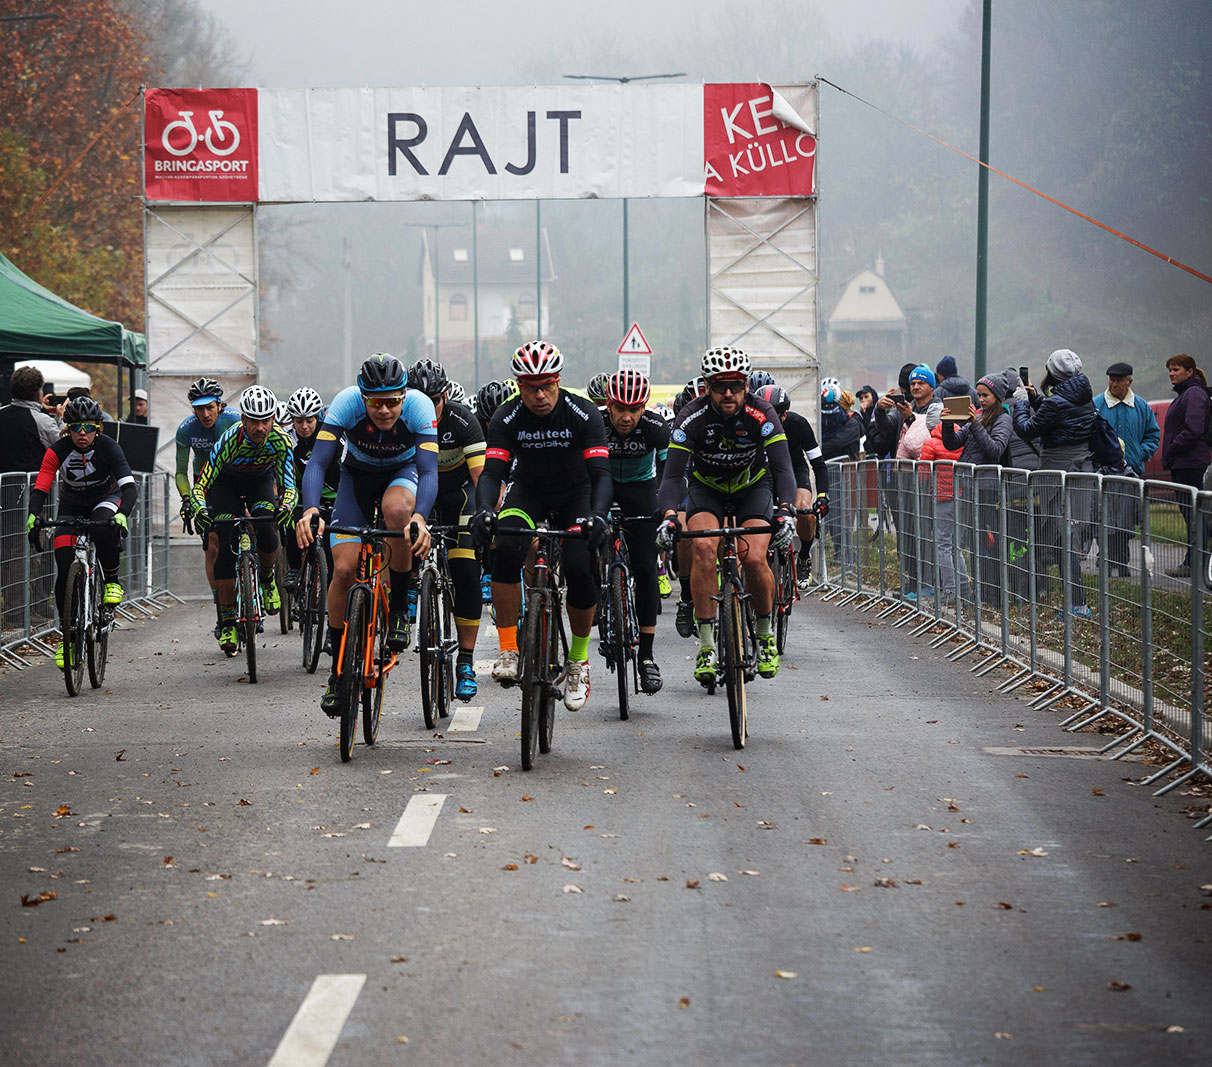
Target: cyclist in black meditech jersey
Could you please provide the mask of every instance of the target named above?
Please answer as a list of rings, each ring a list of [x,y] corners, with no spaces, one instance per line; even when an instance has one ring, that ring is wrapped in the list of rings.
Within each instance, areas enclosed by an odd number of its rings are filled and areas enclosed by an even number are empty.
[[[775,498],[777,502],[775,548],[790,545],[794,526],[795,482],[784,430],[774,409],[765,400],[747,394],[750,357],[738,348],[722,347],[705,352],[700,368],[708,384],[708,394],[688,402],[674,421],[668,459],[658,495],[658,506],[664,517],[657,535],[666,547],[672,546],[677,527],[676,513],[684,495],[688,529],[711,529],[721,527],[726,504],[732,505],[735,523],[748,526],[769,526]],[[780,664],[771,618],[774,584],[767,557],[771,534],[748,535],[742,542],[742,561],[757,620],[759,674],[773,678]],[[713,632],[718,538],[694,539],[691,584],[700,645],[694,671],[697,681],[713,680],[717,671]],[[691,458],[694,464],[684,491],[682,477]]]
[[[583,706],[589,694],[588,644],[598,599],[590,549],[599,550],[607,537],[606,513],[610,507],[611,487],[603,422],[592,401],[560,388],[563,355],[549,343],[534,340],[518,348],[512,363],[520,394],[499,405],[488,426],[486,462],[476,488],[476,512],[472,520],[472,533],[478,545],[488,545],[495,531],[530,529],[549,518],[563,528],[583,528],[588,538],[564,541],[563,563],[571,638],[566,673],[565,706],[574,711]],[[493,547],[492,592],[501,651],[491,673],[496,682],[514,682],[518,673],[516,622],[521,605],[521,566],[530,542],[523,536],[498,536]],[[504,477],[515,460],[513,479],[499,512],[494,517]]]
[[[669,426],[660,415],[646,407],[650,394],[650,384],[646,375],[634,370],[622,370],[608,377],[605,428],[615,502],[625,516],[647,518],[626,524],[623,533],[634,578],[636,611],[639,630],[638,666],[641,691],[655,694],[663,686],[660,671],[654,658],[653,647],[659,598],[657,566],[656,523],[656,492],[666,459],[669,441]]]

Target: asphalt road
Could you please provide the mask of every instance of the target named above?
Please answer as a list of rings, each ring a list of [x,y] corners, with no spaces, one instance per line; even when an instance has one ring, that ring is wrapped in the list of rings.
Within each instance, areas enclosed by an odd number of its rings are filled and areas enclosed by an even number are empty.
[[[1140,764],[987,751],[1097,745],[1098,738],[1059,732],[1056,714],[1035,712],[934,650],[846,608],[801,604],[780,676],[752,687],[750,745],[732,749],[723,694],[709,697],[690,680],[691,650],[664,615],[656,643],[667,686],[619,722],[610,678],[595,661],[591,701],[576,715],[559,710],[553,751],[529,774],[519,770],[517,696],[485,680],[462,730],[424,731],[412,654],[391,678],[379,744],[340,764],[333,724],[317,709],[321,678],[301,671],[298,636],[266,633],[255,686],[215,650],[209,604],[191,603],[115,634],[106,686],[69,700],[51,664],[0,674],[0,1062],[43,1065],[715,1064],[888,1065],[1208,1063],[1212,1024],[1207,1006],[1212,908],[1212,847],[1181,813],[1190,797],[1155,798],[1132,784],[1149,770]]]

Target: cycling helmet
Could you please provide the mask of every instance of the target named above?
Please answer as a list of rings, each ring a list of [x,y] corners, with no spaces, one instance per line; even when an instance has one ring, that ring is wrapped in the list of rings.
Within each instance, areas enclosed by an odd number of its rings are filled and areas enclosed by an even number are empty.
[[[406,380],[405,370],[401,362],[389,353],[375,353],[363,363],[357,377],[357,385],[362,392],[367,394],[401,392],[405,386]]]
[[[705,395],[708,391],[708,385],[706,380],[702,375],[698,375],[688,381],[684,389],[684,394],[687,400],[693,399],[696,397]]]
[[[493,380],[482,386],[477,395],[477,414],[485,420],[489,420],[500,405],[510,396],[512,391],[507,383]]]
[[[64,424],[83,422],[101,422],[103,417],[101,408],[97,401],[88,396],[78,396],[67,403],[63,413]]]
[[[563,368],[563,356],[556,347],[547,342],[536,340],[524,344],[516,350],[512,360],[512,370],[517,375],[537,376],[542,375],[558,375]]]
[[[821,395],[823,400],[829,404],[834,404],[839,400],[842,392],[839,380],[835,377],[827,377],[822,380],[821,387]]]
[[[604,373],[597,373],[589,381],[586,388],[586,392],[589,398],[595,402],[607,400],[608,395],[608,382],[611,376]]]
[[[319,416],[323,409],[322,399],[317,391],[309,387],[302,387],[290,395],[287,404],[287,409],[290,416],[295,418],[312,417]]]
[[[448,384],[447,397],[448,402],[452,402],[462,404],[468,404],[468,399],[467,394],[463,386],[458,381],[450,380]]]
[[[774,377],[769,371],[763,370],[754,370],[749,374],[748,385],[749,390],[756,393],[759,390],[765,387],[774,385],[775,381]]]
[[[212,378],[201,377],[192,382],[187,393],[187,399],[191,405],[205,406],[222,398],[223,390],[219,382]]]
[[[420,390],[432,399],[437,399],[447,392],[449,381],[445,370],[441,364],[427,358],[421,358],[409,368],[407,376],[407,384],[409,388]]]
[[[254,384],[244,389],[239,398],[239,409],[242,414],[255,419],[267,419],[276,416],[278,402],[273,392],[262,386]]]
[[[675,413],[669,406],[663,403],[658,403],[655,408],[657,414],[661,416],[663,420],[667,422],[672,420]]]
[[[709,379],[719,375],[747,377],[751,369],[749,356],[741,349],[728,346],[722,346],[706,351],[701,360],[700,369],[703,377]]]
[[[684,391],[676,396],[672,403],[672,412],[674,417],[677,416],[688,401]]]
[[[781,418],[786,414],[790,406],[790,397],[786,390],[774,384],[762,387],[757,391],[757,395],[771,405]]]
[[[606,394],[610,400],[621,405],[630,406],[647,403],[650,395],[650,384],[646,375],[633,369],[623,369],[608,377],[606,384]]]
[[[283,401],[277,401],[275,409],[275,418],[277,423],[281,426],[289,426],[291,419],[287,403]]]

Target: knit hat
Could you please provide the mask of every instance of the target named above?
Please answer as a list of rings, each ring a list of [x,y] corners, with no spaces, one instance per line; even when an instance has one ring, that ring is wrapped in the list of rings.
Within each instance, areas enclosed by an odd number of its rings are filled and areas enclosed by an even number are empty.
[[[911,372],[917,367],[917,364],[912,363],[908,363],[902,366],[898,374],[898,385],[901,391],[907,391],[909,385]]]
[[[911,385],[915,381],[924,381],[933,389],[937,384],[934,372],[928,366],[920,365],[913,368],[909,375],[908,380]]]
[[[944,356],[938,363],[935,368],[936,378],[940,381],[958,375],[958,370],[956,360],[951,356]]]
[[[1083,368],[1081,360],[1073,351],[1066,349],[1060,349],[1052,352],[1046,362],[1046,370],[1053,380],[1060,381],[1081,373]]]
[[[1002,374],[1008,386],[1007,396],[1015,392],[1022,386],[1022,382],[1017,370],[1014,368],[1007,368]]]
[[[849,413],[855,401],[855,395],[851,391],[842,389],[838,402],[843,409]]]
[[[985,386],[996,398],[1000,403],[1012,390],[1004,373],[994,373],[982,377],[977,384]]]

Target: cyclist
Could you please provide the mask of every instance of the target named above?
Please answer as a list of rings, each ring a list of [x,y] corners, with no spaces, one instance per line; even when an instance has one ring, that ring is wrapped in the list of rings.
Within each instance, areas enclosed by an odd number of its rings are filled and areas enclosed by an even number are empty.
[[[362,364],[356,383],[337,394],[326,414],[305,472],[302,491],[304,509],[295,531],[300,548],[306,548],[325,528],[321,519],[314,535],[309,522],[318,512],[325,470],[343,437],[346,446],[332,519],[334,526],[363,527],[372,521],[378,506],[385,528],[404,532],[414,521],[418,527],[417,541],[390,539],[383,552],[390,575],[388,646],[397,652],[407,645],[407,589],[414,551],[424,557],[431,541],[425,520],[438,491],[436,421],[433,404],[421,390],[407,390],[403,363],[388,353],[375,353]],[[329,637],[333,664],[320,708],[331,716],[339,715],[336,669],[344,626],[347,594],[355,579],[360,546],[357,537],[333,533],[331,540],[333,567],[328,596]]]
[[[590,549],[600,550],[608,533],[604,516],[610,507],[611,483],[602,418],[591,401],[559,386],[564,357],[554,345],[538,340],[522,344],[511,361],[520,393],[499,405],[488,427],[486,462],[476,488],[476,511],[471,524],[476,544],[488,545],[494,531],[528,529],[551,516],[563,527],[584,529],[589,539],[565,541],[563,553],[569,623],[572,635],[566,667],[565,707],[574,711],[584,706],[590,691],[588,644],[594,621],[597,593]],[[493,551],[492,589],[500,652],[491,672],[494,680],[504,683],[518,679],[517,622],[521,605],[521,567],[530,543],[524,536],[498,536]],[[516,458],[515,473],[498,516],[494,516],[505,477]]]
[[[758,397],[747,395],[748,355],[736,347],[719,347],[705,352],[700,368],[708,384],[708,394],[688,402],[672,426],[670,450],[658,496],[659,508],[664,517],[657,534],[666,547],[672,546],[678,525],[676,514],[684,493],[682,478],[690,459],[694,463],[684,495],[689,530],[720,528],[726,503],[733,505],[736,521],[745,527],[770,525],[773,501],[777,499],[775,548],[790,545],[794,526],[795,481],[783,426],[772,406]],[[765,533],[745,537],[739,544],[746,583],[757,617],[759,674],[768,678],[778,673],[779,658],[772,626],[773,578],[766,557],[772,536]],[[694,539],[691,584],[700,645],[693,676],[702,683],[716,677],[716,657],[712,630],[716,609],[718,538]]]
[[[635,582],[635,598],[639,632],[638,665],[641,691],[650,694],[658,692],[662,685],[660,670],[654,658],[653,646],[659,595],[657,571],[656,518],[656,492],[665,463],[669,442],[669,429],[661,415],[646,407],[650,394],[650,384],[646,375],[628,368],[608,377],[605,430],[615,502],[626,516],[645,516],[647,521],[630,523],[623,530]]]
[[[290,525],[297,496],[290,440],[276,423],[277,399],[271,391],[261,385],[252,385],[242,391],[239,402],[241,422],[228,428],[216,443],[193,488],[195,529],[206,536],[216,518],[230,518],[245,515],[275,518],[276,522],[254,522],[260,565],[260,580],[267,614],[275,614],[281,607],[274,572],[278,543],[276,525]],[[218,530],[219,553],[214,567],[220,617],[219,645],[226,655],[234,657],[239,649],[235,614],[235,527],[226,524]]]
[[[441,364],[422,358],[408,370],[408,387],[423,392],[433,402],[437,420],[438,456],[438,482],[436,510],[446,524],[467,525],[473,509],[476,483],[484,464],[485,442],[483,431],[476,417],[464,404],[451,400],[451,384]],[[479,566],[469,532],[459,532],[455,547],[448,552],[449,570],[454,586],[454,614],[459,644],[456,665],[455,697],[466,702],[474,697],[478,689],[474,668],[474,654],[482,609]]]
[[[586,394],[598,409],[599,413],[604,414],[607,402],[607,383],[610,376],[605,373],[597,373],[587,382]]]
[[[325,410],[320,394],[311,387],[302,387],[291,394],[286,403],[295,437],[293,456],[296,486],[301,486],[306,464],[316,443],[318,427]],[[325,470],[321,492],[321,504],[330,511],[335,500],[340,474],[340,456],[335,454]],[[288,563],[288,572],[285,580],[287,588],[297,588],[302,560],[302,552],[295,537],[286,537],[284,542]],[[303,508],[301,502],[295,506],[295,520],[301,517]],[[329,571],[331,574],[331,559],[329,559]]]
[[[240,414],[222,401],[223,390],[219,382],[212,378],[201,377],[192,382],[186,396],[193,409],[194,414],[182,421],[176,432],[176,465],[175,484],[181,498],[180,513],[188,531],[191,527],[194,507],[188,461],[192,452],[195,479],[205,465],[216,442],[229,427],[240,422]],[[218,638],[221,626],[215,582],[214,570],[218,552],[218,538],[214,531],[209,531],[202,539],[206,576],[215,603],[216,615],[215,637]]]
[[[675,630],[681,637],[688,638],[695,634],[694,605],[691,584],[691,572],[693,553],[690,541],[679,541],[672,554],[666,551],[666,560],[673,559],[679,580],[680,595],[675,614]],[[675,419],[687,403],[696,398],[708,394],[707,382],[700,374],[688,381],[683,389],[673,401],[673,410]],[[680,526],[684,526],[686,517],[684,502],[687,485],[684,477],[682,489],[683,504],[679,506],[677,518]],[[691,458],[687,464],[687,475],[693,462]]]
[[[55,598],[61,621],[61,632],[67,634],[63,618],[67,573],[74,559],[75,534],[71,522],[72,518],[113,519],[114,529],[93,529],[91,533],[106,581],[103,598],[104,606],[120,605],[124,592],[119,580],[121,540],[127,533],[127,519],[137,500],[137,486],[127,460],[115,439],[101,434],[102,410],[93,398],[81,395],[67,403],[63,416],[67,433],[46,450],[30,496],[27,532],[35,543],[34,529],[58,474],[60,485],[56,528],[53,541],[56,569]],[[56,651],[55,665],[63,668],[66,643]]]
[[[494,380],[485,384],[477,393],[476,415],[485,434],[492,416],[501,403],[517,394],[517,387],[512,378],[502,381]],[[491,545],[480,548],[481,564],[481,599],[484,604],[492,604],[491,575]],[[502,498],[504,486],[510,479],[507,472],[502,489]],[[499,511],[500,499],[495,507]]]
[[[817,523],[828,514],[828,496],[829,484],[828,471],[821,449],[811,425],[802,415],[790,410],[790,397],[786,390],[772,383],[756,390],[758,396],[773,406],[783,424],[787,437],[796,484],[796,509],[812,508],[813,514],[797,515],[796,524],[801,541],[801,548],[796,568],[797,579],[801,588],[807,588],[811,579],[811,545],[816,535]],[[812,481],[809,475],[809,464],[817,491],[814,498],[812,494]]]

